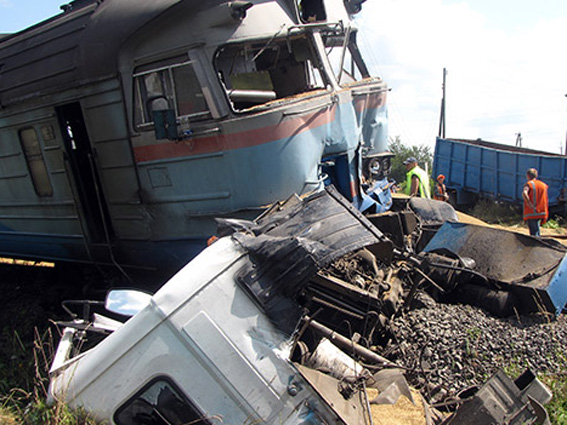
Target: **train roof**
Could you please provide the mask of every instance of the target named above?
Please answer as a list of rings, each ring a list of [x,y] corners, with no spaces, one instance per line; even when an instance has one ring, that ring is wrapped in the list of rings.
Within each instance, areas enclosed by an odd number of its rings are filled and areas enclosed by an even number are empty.
[[[0,108],[24,99],[63,90],[89,82],[108,78],[118,73],[118,62],[122,48],[139,34],[143,28],[157,21],[162,26],[157,29],[164,30],[169,22],[178,24],[180,19],[187,19],[186,29],[193,29],[189,21],[200,11],[213,9],[217,6],[242,7],[249,3],[262,4],[266,1],[240,2],[227,2],[223,0],[208,0],[204,2],[197,0],[77,0],[62,6],[60,14],[17,33],[0,36]],[[289,12],[293,0],[275,0]],[[204,25],[201,17],[192,22]]]
[[[76,0],[62,6],[60,14],[14,34],[0,35],[0,109],[24,100],[63,91],[116,76],[120,71],[128,72],[132,70],[120,67],[131,66],[135,59],[182,49],[192,45],[217,46],[228,41],[289,34],[291,28],[298,28],[299,21],[296,0],[255,0],[249,1],[203,0]],[[350,16],[360,10],[360,0],[329,0],[326,19],[330,26],[351,24]],[[283,24],[288,26],[288,31],[283,31]]]
[[[62,6],[62,13],[22,31],[0,39],[0,106],[4,106],[16,100],[45,93],[55,89],[59,90],[77,85],[86,80],[94,80],[116,74],[118,53],[121,46],[134,32],[179,2],[181,0],[154,0],[150,1],[130,0],[78,0]]]

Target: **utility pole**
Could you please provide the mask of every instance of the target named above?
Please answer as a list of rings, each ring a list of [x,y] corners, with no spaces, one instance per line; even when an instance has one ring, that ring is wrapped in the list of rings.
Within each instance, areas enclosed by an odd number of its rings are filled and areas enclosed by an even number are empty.
[[[443,73],[442,94],[441,109],[439,126],[438,137],[443,138],[445,138],[445,109],[446,79],[447,72],[446,68],[443,68]]]
[[[567,157],[567,135],[566,133],[565,148],[563,152],[565,156],[566,155]],[[567,97],[567,94],[565,94],[565,97]]]

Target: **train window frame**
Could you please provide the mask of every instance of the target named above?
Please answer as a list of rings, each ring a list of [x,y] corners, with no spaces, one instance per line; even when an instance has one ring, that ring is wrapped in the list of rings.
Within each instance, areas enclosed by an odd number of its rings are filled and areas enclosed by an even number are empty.
[[[325,34],[323,41],[325,48],[325,53],[331,66],[332,71],[337,82],[342,87],[347,87],[370,77],[367,67],[359,53],[356,38],[357,31],[348,31],[343,34],[332,34],[334,33]],[[349,70],[347,65],[351,65]]]
[[[303,23],[307,23],[324,22],[327,20],[327,14],[324,0],[296,0],[296,5],[300,18]]]
[[[304,33],[298,36],[290,37],[270,38],[263,40],[245,41],[228,43],[219,47],[215,53],[213,60],[213,66],[232,111],[236,113],[244,113],[274,106],[280,105],[294,100],[307,98],[306,93],[318,93],[329,90],[331,83],[323,65],[313,40],[309,35]],[[293,77],[276,74],[285,72],[295,73]],[[258,60],[264,56],[262,64]],[[235,76],[241,77],[240,81]],[[302,88],[298,86],[303,83]]]
[[[40,197],[53,197],[54,194],[53,187],[46,162],[44,156],[40,138],[35,127],[31,126],[18,129],[18,136],[27,167],[36,195]]]
[[[203,413],[199,411],[193,403],[174,381],[169,376],[163,375],[159,375],[147,382],[143,387],[117,408],[113,415],[113,420],[116,425],[160,425],[164,424],[177,425],[184,425],[188,423],[199,425],[213,425]],[[167,407],[164,402],[160,407],[160,398],[167,387],[169,394],[163,395],[169,397]],[[144,419],[144,422],[140,422],[136,419],[136,415]],[[171,403],[172,399],[176,403],[173,407]],[[171,410],[172,407],[178,408],[176,411]],[[153,397],[153,401],[147,399]],[[187,415],[187,409],[189,409],[189,415]],[[174,399],[170,398],[172,394]],[[159,394],[155,393],[159,390]],[[131,412],[127,411],[131,408]]]
[[[177,122],[201,122],[212,118],[212,112],[196,72],[196,61],[187,58],[187,56],[183,56],[139,66],[133,72],[133,104],[134,126],[139,130],[152,130],[154,126],[153,112],[160,110],[173,110]],[[181,101],[190,97],[199,100],[196,112],[187,111]],[[148,85],[150,77],[155,77],[161,86],[161,92],[156,91],[154,96],[148,93]],[[184,86],[180,83],[180,72],[191,70],[185,74],[186,81],[190,81],[190,85]],[[184,93],[185,97],[179,95]]]

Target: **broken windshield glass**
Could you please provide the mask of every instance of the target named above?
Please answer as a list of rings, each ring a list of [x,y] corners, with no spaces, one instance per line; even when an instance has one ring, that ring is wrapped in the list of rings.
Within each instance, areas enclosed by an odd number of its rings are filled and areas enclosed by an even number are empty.
[[[348,29],[346,34],[340,34],[330,33],[324,36],[324,41],[326,53],[332,68],[335,78],[340,85],[344,86],[361,80],[370,77],[369,73],[356,44],[356,32],[351,32]]]
[[[310,39],[306,37],[299,37],[261,41],[263,42],[233,44],[222,47],[217,53],[214,64],[222,84],[235,111],[241,111],[252,107],[288,97],[319,89],[325,89],[326,84],[323,71]]]

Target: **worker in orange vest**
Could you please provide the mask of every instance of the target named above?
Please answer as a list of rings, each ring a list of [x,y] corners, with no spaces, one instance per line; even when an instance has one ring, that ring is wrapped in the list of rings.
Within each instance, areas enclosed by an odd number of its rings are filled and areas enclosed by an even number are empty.
[[[444,183],[445,177],[443,174],[441,174],[437,176],[437,181],[434,188],[434,199],[442,201],[448,201],[449,197],[446,187]]]
[[[527,183],[524,185],[522,194],[524,202],[523,217],[524,221],[526,221],[529,229],[530,235],[538,237],[540,236],[540,223],[543,224],[548,220],[548,185],[537,179],[538,175],[538,171],[534,168],[529,168],[526,173]]]

